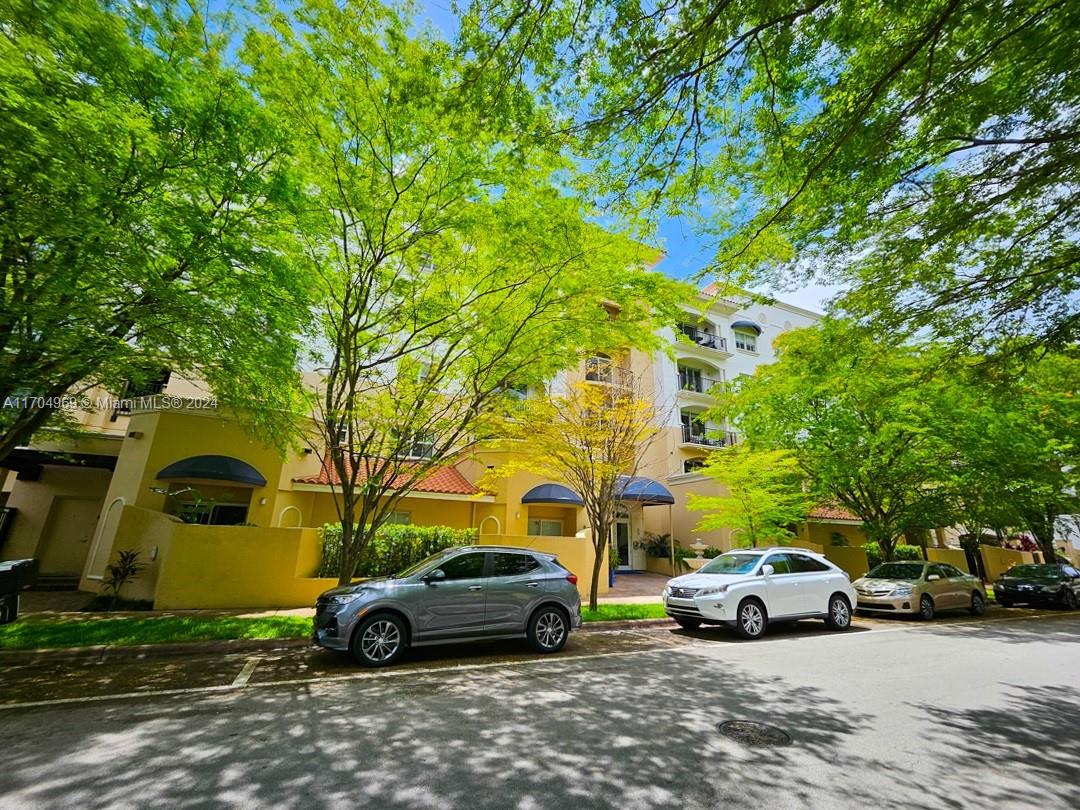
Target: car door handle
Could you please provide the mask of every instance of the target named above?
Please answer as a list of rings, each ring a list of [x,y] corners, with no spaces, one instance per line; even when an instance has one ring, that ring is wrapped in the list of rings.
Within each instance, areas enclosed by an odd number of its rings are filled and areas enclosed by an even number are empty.
[[[479,585],[471,585],[467,587],[467,590],[472,591],[477,591],[481,590],[483,586]]]

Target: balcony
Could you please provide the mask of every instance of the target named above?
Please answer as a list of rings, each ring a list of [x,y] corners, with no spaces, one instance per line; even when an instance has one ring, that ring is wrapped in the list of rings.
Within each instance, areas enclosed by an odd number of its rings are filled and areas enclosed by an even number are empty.
[[[723,431],[719,436],[707,435],[706,431],[702,426],[682,424],[682,443],[708,447],[731,447],[737,442],[737,434],[732,431]]]
[[[707,394],[716,386],[724,382],[722,377],[714,377],[698,374],[687,374],[681,369],[677,376],[679,391],[692,392],[702,394]]]
[[[680,325],[679,330],[691,343],[706,348],[722,352],[727,352],[727,342],[725,338],[719,336],[690,325]]]
[[[634,376],[630,370],[614,365],[611,361],[600,358],[589,358],[586,363],[585,380],[590,382],[607,384],[622,388],[631,388],[634,383]]]

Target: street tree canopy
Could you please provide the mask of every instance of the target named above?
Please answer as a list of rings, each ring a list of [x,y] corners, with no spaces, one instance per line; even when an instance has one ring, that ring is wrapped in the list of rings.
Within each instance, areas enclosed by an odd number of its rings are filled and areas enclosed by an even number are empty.
[[[580,137],[579,148],[592,160],[600,190],[633,211],[648,207],[694,216],[717,243],[715,273],[739,281],[798,283],[813,275],[850,289],[840,304],[884,332],[930,329],[963,345],[1015,336],[1011,348],[1062,347],[1080,336],[1078,246],[1080,227],[1080,49],[1076,49],[1080,4],[1058,0],[936,0],[920,3],[829,0],[639,2],[635,0],[475,0],[463,4],[462,48],[477,54],[478,71],[499,68],[507,79],[535,85],[567,112],[557,129]]]
[[[90,0],[3,0],[0,9],[0,143],[0,397],[13,405],[0,411],[0,460],[56,415],[62,398],[98,386],[120,396],[127,381],[140,386],[166,368],[207,380],[220,402],[268,441],[284,440],[299,391],[297,338],[307,320],[308,280],[291,259],[291,238],[279,214],[294,201],[295,188],[279,123],[268,116],[226,57],[228,31],[171,2],[104,4]]]

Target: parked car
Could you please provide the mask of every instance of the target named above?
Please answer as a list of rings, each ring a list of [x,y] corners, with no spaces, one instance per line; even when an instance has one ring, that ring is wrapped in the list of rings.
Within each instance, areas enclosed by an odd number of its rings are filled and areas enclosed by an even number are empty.
[[[822,618],[833,630],[846,630],[850,626],[852,609],[856,598],[847,574],[823,556],[804,549],[786,547],[737,550],[717,556],[697,571],[671,579],[662,593],[666,613],[684,628],[693,629],[704,623],[732,626],[743,638],[754,639],[762,635],[770,622],[797,620],[805,618]]]
[[[857,611],[897,614],[916,614],[927,620],[932,619],[940,610],[967,609],[974,615],[981,615],[986,609],[986,592],[981,580],[947,564],[922,561],[899,561],[880,564],[863,577],[852,583],[858,596]]]
[[[1006,607],[1016,604],[1054,604],[1074,611],[1080,604],[1080,571],[1068,564],[1032,564],[1016,566],[1005,572],[994,585],[995,597],[1000,604]]]
[[[471,546],[443,550],[391,577],[367,580],[327,591],[318,597],[313,632],[313,642],[331,650],[350,651],[360,664],[375,667],[389,666],[399,659],[407,647],[526,637],[534,649],[546,654],[562,649],[571,630],[581,626],[580,603],[576,576],[560,565],[554,555],[515,547]]]

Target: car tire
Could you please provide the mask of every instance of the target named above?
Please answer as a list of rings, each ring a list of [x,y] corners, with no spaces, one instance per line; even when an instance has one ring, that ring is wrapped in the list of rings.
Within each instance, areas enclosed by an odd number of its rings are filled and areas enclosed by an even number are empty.
[[[736,615],[736,632],[744,639],[753,640],[759,638],[764,634],[768,620],[764,605],[757,598],[747,597],[739,604]]]
[[[404,622],[398,616],[388,613],[378,613],[367,618],[359,625],[354,633],[350,651],[355,659],[361,664],[368,667],[383,667],[392,665],[402,656],[408,645],[407,629]]]
[[[1000,606],[1007,608],[1012,607],[1013,603],[1010,599],[1004,599],[1000,597],[996,597],[996,600]]]
[[[536,651],[543,653],[554,653],[560,651],[565,644],[569,634],[569,622],[565,612],[556,607],[549,605],[543,606],[534,613],[530,619],[527,630],[527,637],[530,644]]]
[[[843,595],[838,593],[831,596],[829,602],[827,615],[825,621],[827,625],[831,630],[838,631],[845,631],[849,629],[851,625],[852,610],[847,598]]]
[[[1063,594],[1062,599],[1062,605],[1067,610],[1076,610],[1078,606],[1078,602],[1077,597],[1074,591],[1070,589],[1066,589]]]
[[[920,606],[919,615],[922,620],[928,621],[933,619],[935,615],[935,608],[933,600],[928,594],[924,594],[920,600]]]
[[[698,619],[683,618],[679,617],[674,619],[681,628],[688,630],[696,630],[702,625],[702,621]]]
[[[973,616],[979,616],[985,613],[986,607],[985,600],[981,594],[977,591],[972,593],[969,611]]]

